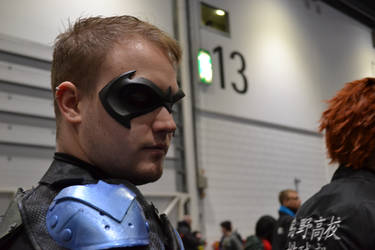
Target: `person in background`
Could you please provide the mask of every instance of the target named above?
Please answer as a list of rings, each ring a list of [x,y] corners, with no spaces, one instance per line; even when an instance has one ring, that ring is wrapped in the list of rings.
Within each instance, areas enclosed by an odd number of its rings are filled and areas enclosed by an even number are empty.
[[[243,244],[240,238],[239,237],[238,233],[232,231],[232,225],[230,221],[226,220],[226,221],[221,222],[220,226],[221,226],[222,233],[222,237],[220,241],[220,247],[219,245],[220,250],[243,250]]]
[[[216,241],[212,243],[212,250],[220,250],[220,241]]]
[[[298,195],[297,191],[291,189],[282,190],[279,194],[279,200],[280,204],[279,213],[279,217],[276,223],[273,235],[272,244],[272,250],[286,250],[286,244],[289,228],[296,213],[301,205],[301,201]]]
[[[113,248],[160,249],[183,249],[180,238],[171,225],[166,215],[159,215],[155,207],[147,202],[136,186],[156,181],[161,177],[163,170],[163,163],[176,126],[172,113],[172,106],[185,95],[177,84],[177,67],[181,57],[181,50],[177,42],[155,26],[131,16],[99,17],[81,18],[57,37],[54,48],[51,75],[51,82],[54,99],[57,131],[56,136],[56,151],[50,167],[34,189],[26,191],[20,190],[11,204],[0,226],[0,249],[14,250],[45,249],[109,249]]]
[[[194,236],[191,230],[191,224],[192,220],[190,215],[185,215],[182,221],[178,222],[177,229],[178,232],[182,240],[185,250],[198,250],[198,246],[200,245],[200,240]]]
[[[247,238],[244,245],[244,250],[271,250],[272,248],[272,244],[271,246],[273,233],[276,223],[276,219],[273,217],[269,215],[264,215],[259,218],[256,224],[255,231],[255,235],[252,235],[248,237]]]
[[[206,245],[206,242],[202,235],[200,231],[195,231],[192,233],[195,238],[198,239],[199,243],[198,250],[204,250]]]
[[[331,162],[339,165],[332,178],[331,182],[305,202],[298,212],[290,227],[288,235],[287,249],[303,249],[354,250],[375,249],[375,239],[373,234],[375,230],[375,108],[375,78],[365,78],[347,83],[328,103],[328,108],[322,115],[320,123],[320,131],[325,131],[325,142]]]

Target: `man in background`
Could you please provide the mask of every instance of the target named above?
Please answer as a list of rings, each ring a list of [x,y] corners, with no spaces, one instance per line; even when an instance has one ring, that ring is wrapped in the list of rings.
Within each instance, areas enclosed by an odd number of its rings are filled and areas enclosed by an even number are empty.
[[[272,250],[285,250],[286,246],[288,231],[294,217],[301,205],[301,201],[299,198],[298,194],[295,190],[289,189],[285,189],[287,190],[282,190],[279,194],[279,200],[280,204],[279,213],[279,217],[276,223],[273,235],[272,244]]]
[[[227,220],[228,221],[224,221],[220,224],[222,232],[222,236],[219,247],[220,250],[243,250],[243,244],[241,239],[240,238],[238,233],[232,231],[232,226],[231,222]]]
[[[190,215],[184,215],[184,216],[183,220],[178,222],[177,229],[178,233],[179,233],[185,248],[185,250],[198,250],[198,246],[200,245],[200,239],[196,238],[193,234],[191,230],[191,226],[192,220]]]

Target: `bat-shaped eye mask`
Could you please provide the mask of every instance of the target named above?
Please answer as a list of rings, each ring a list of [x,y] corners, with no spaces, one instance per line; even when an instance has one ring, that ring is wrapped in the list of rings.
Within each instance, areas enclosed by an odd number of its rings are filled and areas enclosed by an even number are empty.
[[[151,81],[143,77],[131,79],[131,77],[135,74],[136,70],[134,70],[122,74],[108,83],[99,93],[100,100],[106,111],[117,121],[125,127],[130,129],[130,120],[134,118],[150,112],[163,105],[171,114],[173,104],[182,99],[185,95],[180,88],[176,93],[172,94],[172,90],[170,86],[166,91],[164,91]]]

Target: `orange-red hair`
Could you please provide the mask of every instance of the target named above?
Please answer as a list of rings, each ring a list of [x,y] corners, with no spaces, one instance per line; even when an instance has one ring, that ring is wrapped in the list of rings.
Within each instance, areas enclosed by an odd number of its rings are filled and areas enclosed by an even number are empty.
[[[337,92],[335,97],[328,101],[329,107],[322,115],[320,127],[320,131],[325,130],[326,145],[328,150],[328,154],[332,163],[337,162],[347,167],[351,167],[355,169],[364,168],[364,163],[375,151],[375,78],[366,78],[347,83],[344,88]]]

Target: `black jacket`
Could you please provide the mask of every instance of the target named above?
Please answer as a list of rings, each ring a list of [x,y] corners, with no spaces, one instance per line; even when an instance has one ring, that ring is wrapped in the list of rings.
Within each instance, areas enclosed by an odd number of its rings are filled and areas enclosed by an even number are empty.
[[[272,250],[285,250],[286,248],[287,236],[289,228],[294,218],[294,217],[288,214],[281,211],[279,211],[279,217],[276,223],[273,234],[272,243]]]
[[[150,234],[150,245],[144,249],[162,249],[161,243],[168,249],[179,249],[177,240],[174,231],[165,215],[159,216],[157,211],[153,205],[148,204],[138,189],[133,185],[126,181],[117,179],[109,178],[93,166],[74,157],[66,154],[56,153],[53,161],[50,167],[39,183],[37,187],[25,192],[18,192],[14,204],[16,209],[8,209],[0,228],[4,230],[4,222],[10,218],[17,217],[12,215],[19,211],[20,217],[20,223],[9,223],[9,232],[4,235],[0,240],[0,249],[15,250],[27,250],[31,249],[56,250],[64,249],[56,244],[47,231],[45,221],[47,210],[53,199],[63,188],[74,185],[83,185],[97,183],[99,179],[111,184],[123,184],[129,188],[136,194],[136,198],[143,209],[146,218],[149,224]]]
[[[177,230],[180,235],[184,245],[185,249],[186,250],[198,250],[198,246],[200,245],[200,241],[192,234],[190,225],[185,221],[180,221],[177,226]]]
[[[335,173],[330,184],[326,185],[315,195],[303,204],[296,216],[296,220],[293,221],[288,234],[288,249],[301,249],[298,247],[305,247],[302,249],[357,250],[370,250],[375,249],[375,173],[368,169],[355,170],[341,166]]]

